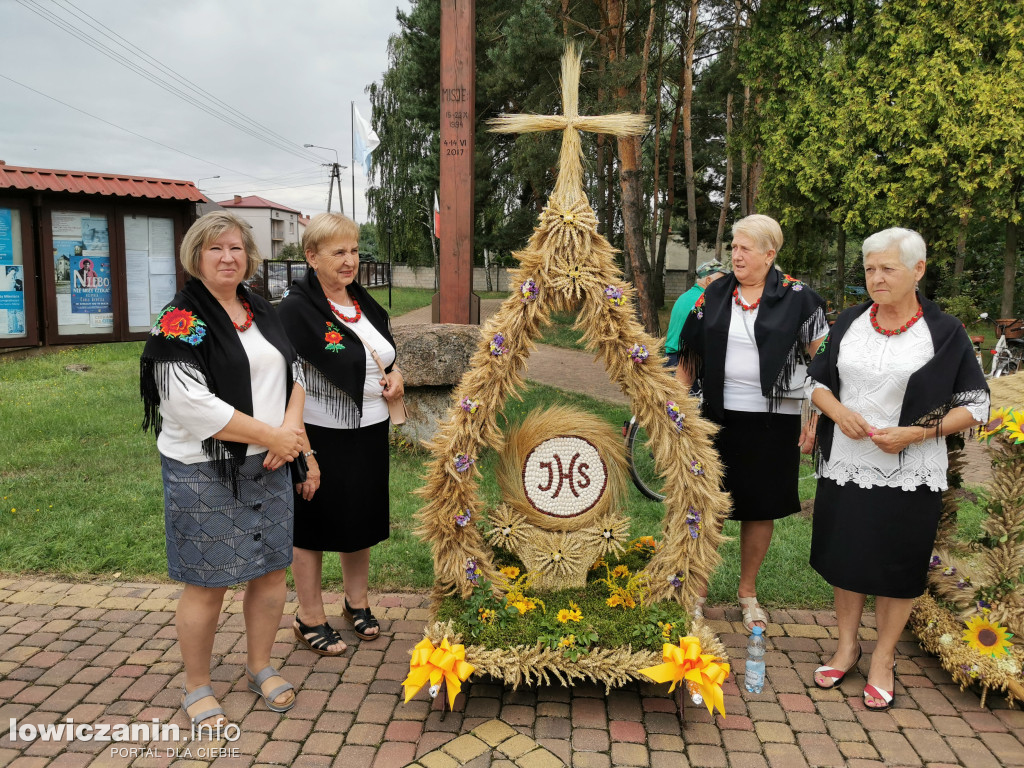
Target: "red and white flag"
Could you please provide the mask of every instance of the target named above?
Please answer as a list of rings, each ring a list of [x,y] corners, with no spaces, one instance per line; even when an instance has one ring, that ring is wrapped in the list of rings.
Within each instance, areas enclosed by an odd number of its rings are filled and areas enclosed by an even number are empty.
[[[440,238],[440,212],[438,198],[435,190],[434,199],[434,231],[435,237]]]

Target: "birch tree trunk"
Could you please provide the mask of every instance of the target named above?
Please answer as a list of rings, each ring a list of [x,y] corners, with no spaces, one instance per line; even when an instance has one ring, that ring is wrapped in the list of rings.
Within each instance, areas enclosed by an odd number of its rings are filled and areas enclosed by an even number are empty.
[[[733,127],[733,121],[732,117],[734,96],[731,86],[727,95],[726,108],[726,152],[727,158],[723,192],[723,202],[716,236],[715,257],[718,262],[722,260],[725,229],[731,201],[733,174],[733,153],[729,145]],[[735,1],[735,19],[733,29],[733,36],[730,57],[730,75],[735,68],[739,41],[739,33],[742,16],[742,8],[740,0]]]
[[[700,0],[690,0],[688,15],[686,36],[684,42],[684,61],[683,72],[684,78],[682,120],[683,130],[685,179],[687,200],[687,210],[689,235],[688,242],[688,270],[687,283],[691,285],[696,272],[698,243],[694,172],[692,142],[693,63],[696,43],[697,20]]]

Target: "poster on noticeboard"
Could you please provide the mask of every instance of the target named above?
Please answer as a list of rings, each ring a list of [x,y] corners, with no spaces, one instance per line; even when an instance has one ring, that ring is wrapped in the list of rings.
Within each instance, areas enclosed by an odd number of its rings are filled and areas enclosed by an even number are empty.
[[[10,209],[0,208],[0,265],[13,265],[14,261],[14,248],[12,226],[12,213]]]
[[[112,301],[111,271],[109,251],[109,231],[106,217],[66,211],[53,211],[52,216],[53,255],[57,294],[70,293],[70,315],[104,315],[113,312]],[[107,318],[94,318],[79,321],[102,327]]]

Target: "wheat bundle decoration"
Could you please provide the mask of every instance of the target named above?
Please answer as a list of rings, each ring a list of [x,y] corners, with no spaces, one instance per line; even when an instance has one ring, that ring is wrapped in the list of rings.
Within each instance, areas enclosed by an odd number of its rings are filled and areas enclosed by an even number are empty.
[[[516,291],[485,324],[479,346],[456,391],[448,415],[428,447],[432,454],[424,487],[419,491],[425,503],[418,513],[418,534],[431,545],[435,577],[435,607],[446,596],[470,597],[481,583],[491,584],[496,595],[521,596],[520,605],[530,602],[519,582],[499,568],[491,545],[522,544],[532,590],[579,583],[594,559],[623,546],[629,522],[618,509],[622,486],[621,446],[604,445],[597,426],[585,437],[564,428],[566,420],[582,427],[583,417],[556,412],[533,415],[533,424],[505,436],[497,424],[506,400],[523,386],[523,366],[552,311],[578,311],[574,328],[631,402],[634,413],[648,433],[655,466],[668,481],[662,535],[621,600],[647,606],[669,600],[688,608],[696,601],[698,584],[709,578],[718,563],[722,521],[730,506],[729,496],[720,490],[721,470],[712,442],[714,427],[698,416],[698,405],[663,366],[661,342],[645,332],[636,319],[632,304],[633,292],[615,263],[613,246],[597,231],[597,220],[583,190],[581,130],[636,136],[646,130],[646,117],[633,114],[587,117],[577,113],[581,57],[571,45],[561,60],[562,116],[506,115],[490,121],[497,133],[563,131],[557,182],[525,249],[516,253],[520,265],[509,278]],[[586,678],[617,686],[650,663],[655,654],[645,651],[627,663],[631,650],[605,649],[588,657],[527,648],[501,650],[468,645],[465,659],[480,671],[495,675],[514,685],[531,680]],[[529,468],[527,460],[545,439],[548,450],[570,454],[568,441],[587,455],[586,442],[603,457],[609,491],[585,521],[572,522],[578,511],[548,510],[548,521],[510,480],[528,473],[542,486],[550,468]],[[479,496],[477,458],[488,448],[498,453],[503,468],[505,503],[489,511]],[[693,631],[702,638],[709,653],[723,653],[721,643],[698,622]],[[547,422],[549,437],[520,443],[539,422]],[[432,626],[429,635],[436,642],[445,638],[444,623]]]
[[[928,592],[916,601],[910,624],[924,648],[938,656],[942,664],[962,689],[971,686],[981,688],[983,706],[989,689],[1003,693],[1010,703],[1024,700],[1024,541],[1024,409],[996,407],[989,422],[978,430],[978,438],[988,444],[993,463],[993,475],[987,498],[987,515],[981,522],[982,533],[976,542],[966,543],[953,538],[956,523],[943,519],[928,573]],[[951,509],[955,490],[952,481],[944,504]],[[999,402],[999,387],[992,383],[993,403]],[[960,463],[954,459],[951,469]]]

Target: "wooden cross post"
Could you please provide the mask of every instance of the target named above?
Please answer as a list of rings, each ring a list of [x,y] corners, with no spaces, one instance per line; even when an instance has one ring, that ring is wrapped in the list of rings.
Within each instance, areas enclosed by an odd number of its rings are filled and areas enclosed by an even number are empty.
[[[488,121],[495,133],[519,133],[563,130],[559,161],[559,172],[551,198],[568,207],[585,198],[583,186],[582,146],[579,131],[587,131],[621,136],[642,135],[649,124],[645,115],[632,113],[618,113],[602,116],[581,116],[578,111],[581,56],[577,47],[570,43],[562,57],[561,68],[562,115],[540,115],[524,114],[502,115]]]
[[[473,292],[474,156],[475,100],[475,0],[441,0],[440,179],[439,205],[440,209],[439,248],[440,270],[439,293],[435,295],[433,317],[435,323],[479,323],[479,298]]]

